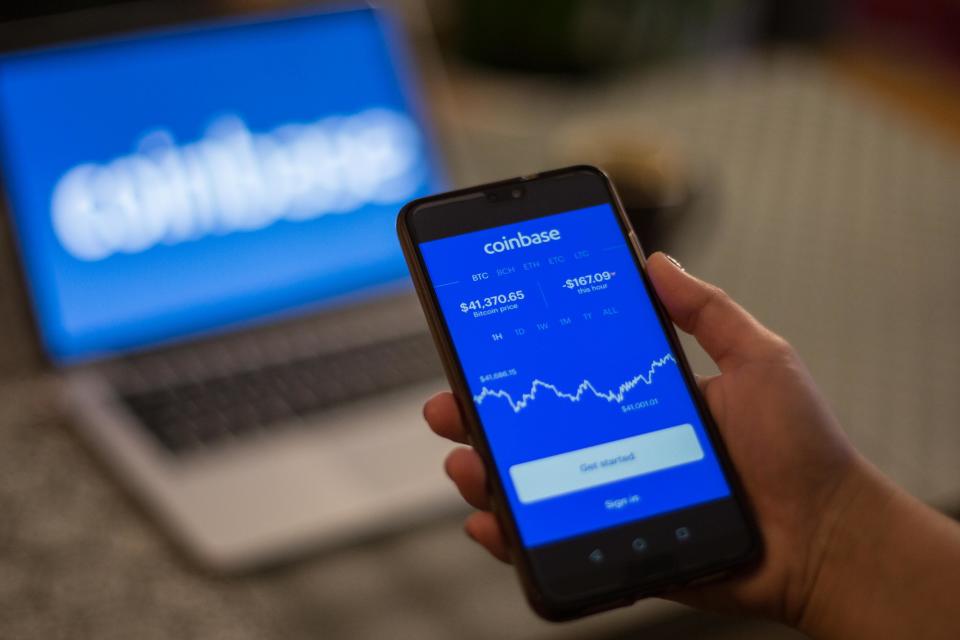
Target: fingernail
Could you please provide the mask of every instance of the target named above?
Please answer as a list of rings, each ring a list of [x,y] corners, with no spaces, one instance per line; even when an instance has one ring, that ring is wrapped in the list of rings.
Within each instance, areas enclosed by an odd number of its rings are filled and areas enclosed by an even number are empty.
[[[684,267],[682,266],[680,262],[670,255],[665,253],[665,257],[673,264],[679,269],[682,271],[685,271]]]

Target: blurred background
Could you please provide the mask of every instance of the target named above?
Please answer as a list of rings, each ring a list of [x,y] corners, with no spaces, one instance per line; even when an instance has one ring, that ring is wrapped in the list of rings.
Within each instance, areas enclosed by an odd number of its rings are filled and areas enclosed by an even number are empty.
[[[273,34],[289,58],[275,66],[222,49],[223,74],[204,79],[189,70],[220,44],[175,39],[184,25],[261,25],[288,13],[316,16],[353,5],[257,0],[153,3],[39,0],[0,8],[0,152],[5,201],[0,250],[0,638],[606,638],[796,638],[778,625],[708,615],[656,600],[560,627],[539,621],[526,607],[512,571],[485,556],[460,530],[464,513],[441,471],[443,445],[420,433],[418,399],[444,386],[403,278],[391,221],[402,200],[422,193],[577,163],[595,163],[611,172],[647,251],[666,249],[694,273],[717,283],[799,349],[857,447],[914,495],[952,515],[960,514],[960,337],[960,4],[951,0],[528,0],[408,0],[382,3],[389,30],[319,20],[316,30]],[[342,125],[369,137],[362,164],[382,170],[382,181],[323,185],[336,216],[313,219],[317,199],[296,214],[237,207],[248,245],[226,245],[235,229],[220,228],[206,241],[198,227],[181,233],[212,253],[179,254],[170,235],[150,239],[84,234],[70,225],[94,199],[139,188],[154,203],[129,154],[160,159],[175,143],[209,160],[213,143],[246,135],[255,149],[309,144]],[[274,234],[289,232],[325,246],[382,229],[382,257],[349,251],[310,270],[274,274],[286,298],[265,300],[243,260],[277,262],[295,240]],[[189,305],[171,293],[169,309],[115,309],[123,277],[138,277],[137,300],[203,280],[209,300],[245,301],[234,314],[196,307],[188,321],[176,315]],[[422,452],[404,485],[362,456],[365,432],[379,448]],[[142,32],[175,34],[159,41],[175,48],[141,61],[101,42],[136,42]],[[308,475],[356,452],[352,466],[368,466],[364,488],[351,495],[337,474]],[[236,523],[268,520],[276,502],[302,513],[298,500],[323,505],[310,521],[289,516],[283,530]],[[86,193],[41,181],[74,165],[102,172]],[[305,94],[267,90],[254,84],[298,63]],[[233,166],[212,188],[268,200],[272,183],[247,193],[242,171]],[[229,110],[226,130],[169,124],[187,112],[205,125]],[[91,109],[117,95],[134,96],[111,116]],[[173,85],[160,61],[177,57],[182,83]],[[304,422],[285,430],[275,446],[263,424]],[[326,38],[356,44],[356,55],[339,57]],[[291,463],[283,447],[309,450],[318,454]],[[213,385],[219,414],[196,397]],[[688,343],[696,370],[710,372],[706,358]],[[147,216],[181,215],[176,200],[167,214],[143,204]],[[100,84],[76,81],[98,63]],[[286,483],[259,489],[281,475],[263,460],[275,459]],[[386,432],[394,419],[405,426],[402,440]],[[391,116],[359,109],[391,103]],[[328,66],[335,83],[308,75]],[[388,341],[357,338],[356,325]],[[103,186],[124,170],[133,182]],[[51,205],[58,224],[40,229]],[[270,409],[244,404],[265,395]],[[239,294],[216,288],[244,282]],[[235,466],[261,475],[233,476]],[[41,47],[53,54],[20,54]]]

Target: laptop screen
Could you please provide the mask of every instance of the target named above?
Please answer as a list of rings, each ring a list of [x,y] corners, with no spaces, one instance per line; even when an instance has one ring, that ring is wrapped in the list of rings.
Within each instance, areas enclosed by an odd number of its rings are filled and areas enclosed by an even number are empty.
[[[388,22],[377,11],[364,9],[335,13],[315,13],[265,21],[223,23],[16,54],[0,57],[0,162],[18,244],[45,350],[58,364],[148,347],[168,340],[318,305],[346,296],[369,295],[406,283],[406,271],[394,229],[395,214],[403,202],[441,187],[430,144],[416,114],[416,100]]]

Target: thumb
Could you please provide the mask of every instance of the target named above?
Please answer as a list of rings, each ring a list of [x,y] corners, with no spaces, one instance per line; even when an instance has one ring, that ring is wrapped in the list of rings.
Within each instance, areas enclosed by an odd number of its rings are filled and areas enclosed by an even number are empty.
[[[647,272],[658,295],[674,323],[682,330],[693,335],[722,371],[728,370],[748,360],[765,357],[775,352],[784,341],[767,329],[720,289],[685,272],[678,263],[661,252],[657,252],[650,256],[646,263]]]

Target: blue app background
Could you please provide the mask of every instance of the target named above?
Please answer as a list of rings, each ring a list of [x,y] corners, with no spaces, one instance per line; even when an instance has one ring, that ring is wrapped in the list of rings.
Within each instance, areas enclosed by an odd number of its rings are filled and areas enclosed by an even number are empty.
[[[0,57],[0,156],[15,227],[45,347],[55,360],[69,361],[130,349],[391,283],[406,286],[406,270],[392,224],[401,202],[436,190],[441,184],[429,143],[419,127],[402,60],[383,17],[368,9],[340,13],[307,15],[268,22],[193,29]],[[311,217],[309,210],[289,215],[271,200],[273,221],[265,226],[204,234],[178,242],[156,242],[137,251],[116,251],[93,260],[80,259],[65,248],[51,221],[55,188],[71,169],[89,163],[108,168],[116,159],[138,153],[138,141],[158,129],[179,148],[209,138],[211,126],[223,118],[242,122],[249,133],[283,141],[290,131],[275,133],[286,125],[317,124],[333,132],[340,122],[323,117],[345,118],[374,109],[407,118],[417,134],[404,139],[404,151],[413,155],[402,189],[378,193],[332,213]],[[241,199],[248,182],[236,181]],[[362,165],[350,168],[362,180]],[[208,179],[195,171],[191,179]]]
[[[477,407],[525,545],[536,546],[730,495],[728,486],[675,361],[665,357],[673,355],[611,207],[606,204],[423,243],[420,249],[475,401],[482,397]],[[692,424],[705,456],[699,461],[535,502],[521,503],[508,475],[510,466],[682,424]],[[588,391],[576,403],[561,394],[574,394],[585,380],[603,394],[640,375],[648,379],[622,394],[622,401],[609,401]],[[560,239],[488,254],[501,246],[487,243],[556,229]],[[531,391],[534,379],[552,385],[560,394],[541,386],[518,412],[523,394]],[[569,286],[567,279],[598,275],[598,286]],[[607,501],[634,496],[628,505],[610,509]],[[521,291],[523,299],[503,304],[504,296]]]

